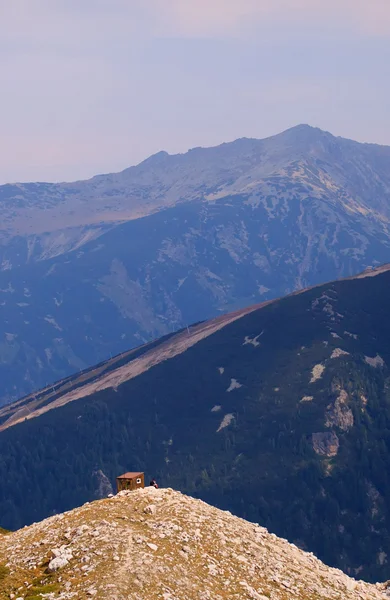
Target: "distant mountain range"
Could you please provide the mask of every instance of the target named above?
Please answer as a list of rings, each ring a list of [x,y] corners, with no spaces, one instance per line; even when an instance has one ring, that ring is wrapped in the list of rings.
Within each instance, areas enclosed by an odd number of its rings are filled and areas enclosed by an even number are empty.
[[[356,143],[304,125],[265,140],[243,139],[213,148],[196,148],[185,154],[172,156],[162,152],[118,174],[100,175],[87,181],[61,184],[30,183],[0,186],[1,223],[0,228],[0,403],[6,403],[83,368],[192,323],[341,276],[349,275],[390,260],[390,147]]]
[[[390,579],[388,549],[390,523],[390,264],[351,278],[318,286],[201,323],[130,351],[0,409],[0,526],[12,529],[105,495],[119,473],[138,469],[156,477],[162,486],[177,488],[258,523],[354,576],[372,581]]]

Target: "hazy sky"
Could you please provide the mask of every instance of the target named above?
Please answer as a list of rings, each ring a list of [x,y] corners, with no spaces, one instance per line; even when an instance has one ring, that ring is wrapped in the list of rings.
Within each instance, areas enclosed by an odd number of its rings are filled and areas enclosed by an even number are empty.
[[[172,153],[184,151],[191,147],[213,145],[240,137],[265,137],[300,123],[309,123],[343,136],[390,145],[390,0],[0,0],[0,183],[19,180],[70,180],[125,168],[162,149]]]

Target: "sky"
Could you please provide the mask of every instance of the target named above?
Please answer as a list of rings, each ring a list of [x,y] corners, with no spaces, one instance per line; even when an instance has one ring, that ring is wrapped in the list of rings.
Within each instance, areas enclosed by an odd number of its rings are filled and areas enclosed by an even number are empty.
[[[301,122],[320,127],[335,134],[361,141],[390,144],[390,0],[0,0],[0,183],[20,181],[68,181],[90,177],[95,174],[122,170],[161,150],[171,153],[183,152],[192,147],[214,145],[241,137],[267,138]]]

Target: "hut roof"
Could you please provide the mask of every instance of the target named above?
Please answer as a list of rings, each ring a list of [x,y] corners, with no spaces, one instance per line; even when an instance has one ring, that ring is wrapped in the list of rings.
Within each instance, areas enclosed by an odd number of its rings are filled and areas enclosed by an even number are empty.
[[[144,473],[142,472],[128,472],[126,473],[121,475],[116,478],[119,479],[132,479],[139,476],[144,475]]]

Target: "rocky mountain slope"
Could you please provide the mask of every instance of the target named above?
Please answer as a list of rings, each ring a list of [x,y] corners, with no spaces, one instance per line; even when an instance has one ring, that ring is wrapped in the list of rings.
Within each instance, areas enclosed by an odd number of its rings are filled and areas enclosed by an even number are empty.
[[[323,561],[369,581],[390,579],[388,544],[390,528],[390,370],[390,265],[357,276],[323,285],[202,323],[133,350],[67,379],[0,410],[0,526],[12,529],[105,495],[119,473],[134,469],[152,473],[165,485],[180,489],[264,526],[304,549],[315,552]]]
[[[0,228],[0,402],[5,403],[88,366],[189,324],[338,277],[350,275],[390,260],[390,148],[353,142],[307,126],[300,126],[265,140],[243,139],[214,148],[198,148],[174,157],[162,152],[118,174],[100,175],[88,181],[65,184],[20,184],[0,186],[1,223]]]
[[[163,599],[170,600],[383,600],[387,597],[387,584],[371,585],[349,578],[340,571],[327,567],[311,554],[304,553],[295,546],[269,533],[261,526],[252,524],[170,489],[147,488],[133,492],[120,492],[117,496],[89,504],[64,514],[57,515],[0,539],[0,592],[4,598],[63,600],[81,600],[89,598],[119,600]]]

